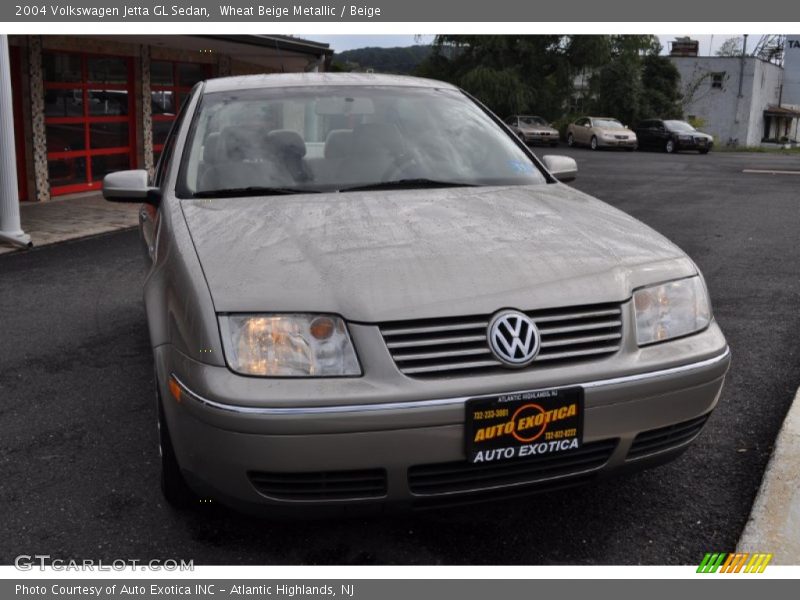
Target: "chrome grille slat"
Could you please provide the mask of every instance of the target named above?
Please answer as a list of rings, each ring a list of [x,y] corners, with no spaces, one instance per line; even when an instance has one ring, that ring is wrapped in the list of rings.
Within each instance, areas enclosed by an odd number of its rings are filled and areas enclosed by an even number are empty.
[[[413,341],[393,342],[387,342],[387,347],[390,349],[397,349],[410,348],[443,344],[452,344],[478,342],[485,342],[486,338],[485,334],[480,335],[470,336],[464,336],[449,338],[430,339]]]
[[[612,321],[606,321],[560,327],[539,328],[540,336],[544,337],[550,335],[598,329],[617,327],[621,326],[621,320],[614,320]]]
[[[541,345],[541,349],[565,346],[576,344],[582,344],[605,341],[617,339],[621,339],[621,333],[616,333],[577,337],[552,340],[542,340]]]
[[[464,376],[505,371],[505,366],[491,354],[487,341],[487,330],[491,316],[469,315],[461,318],[452,317],[380,324],[380,330],[388,349],[400,371],[407,375],[418,377]],[[622,310],[618,303],[525,312],[536,324],[541,336],[541,351],[529,368],[536,368],[539,362],[593,360],[618,351],[622,343]]]
[[[537,356],[536,361],[554,360],[594,355],[597,354],[604,354],[616,351],[619,348],[616,344],[611,346],[599,347],[595,348],[562,352],[554,353],[541,353]]]
[[[484,346],[483,348],[479,348],[459,350],[448,350],[433,352],[429,352],[409,354],[395,354],[394,357],[397,362],[405,361],[418,360],[439,359],[443,358],[479,355],[483,354],[490,355],[488,347]]]
[[[445,332],[462,330],[467,329],[475,329],[486,328],[488,325],[488,320],[479,322],[463,323],[451,325],[439,325],[427,327],[418,327],[391,329],[391,328],[383,330],[384,335],[389,336],[410,335],[414,335]]]
[[[415,367],[411,367],[403,368],[402,371],[407,374],[414,374],[429,373],[451,371],[485,367],[490,366],[501,366],[500,362],[496,360],[488,360],[484,361],[463,362],[453,363],[447,363],[433,366]]]
[[[543,316],[535,317],[537,324],[556,321],[563,321],[573,319],[582,319],[595,318],[609,316],[616,316],[620,315],[619,307],[614,309],[611,309],[588,312],[577,312],[554,316]]]

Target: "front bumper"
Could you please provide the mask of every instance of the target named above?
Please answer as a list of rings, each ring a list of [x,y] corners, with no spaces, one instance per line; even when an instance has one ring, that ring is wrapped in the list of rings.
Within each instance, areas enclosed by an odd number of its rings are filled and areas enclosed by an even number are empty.
[[[624,140],[614,139],[606,139],[598,136],[598,145],[602,147],[613,147],[632,148],[636,148],[638,144],[637,139],[628,139]]]
[[[608,377],[597,377],[604,365],[582,366],[560,374],[557,369],[443,380],[416,381],[397,372],[373,373],[367,360],[364,378],[333,380],[270,380],[237,376],[225,368],[197,363],[166,344],[156,348],[156,363],[165,413],[178,460],[189,482],[201,494],[248,511],[287,509],[362,509],[377,507],[422,508],[548,489],[590,480],[616,471],[647,466],[675,457],[694,439],[717,402],[731,358],[721,333],[714,322],[704,333],[638,350],[621,368],[629,373],[620,375],[605,367]],[[562,454],[556,463],[508,463],[511,467],[472,473],[464,458],[464,401],[475,396],[577,385],[585,389],[584,455]],[[172,375],[182,384],[181,402],[175,402],[166,384]],[[354,325],[352,335],[363,338],[366,333]]]
[[[686,140],[677,139],[677,148],[680,150],[711,150],[713,147],[713,141],[708,140],[696,139]]]
[[[557,132],[553,133],[524,133],[523,136],[524,141],[528,143],[557,144],[559,140],[559,136]]]

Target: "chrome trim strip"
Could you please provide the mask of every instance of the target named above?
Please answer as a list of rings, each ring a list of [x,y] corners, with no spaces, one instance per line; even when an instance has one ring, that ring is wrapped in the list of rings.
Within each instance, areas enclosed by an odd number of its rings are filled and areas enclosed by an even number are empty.
[[[534,392],[549,389],[558,389],[581,386],[585,389],[595,389],[603,387],[653,380],[715,365],[727,359],[730,355],[730,350],[727,346],[725,351],[716,357],[689,364],[651,372],[587,382],[576,382],[571,384],[530,390],[502,392],[480,395],[428,400],[358,405],[283,408],[251,407],[221,403],[207,399],[193,392],[172,372],[171,376],[187,395],[197,402],[208,407],[239,414],[278,415],[300,415],[350,413],[399,410],[438,407],[463,404],[469,399],[490,397],[505,394]]]

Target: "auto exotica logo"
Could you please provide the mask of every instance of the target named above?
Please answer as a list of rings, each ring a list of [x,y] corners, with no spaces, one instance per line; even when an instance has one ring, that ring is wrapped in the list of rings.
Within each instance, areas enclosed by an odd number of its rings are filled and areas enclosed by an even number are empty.
[[[773,554],[769,553],[706,553],[703,559],[697,569],[696,573],[763,573],[773,556]]]

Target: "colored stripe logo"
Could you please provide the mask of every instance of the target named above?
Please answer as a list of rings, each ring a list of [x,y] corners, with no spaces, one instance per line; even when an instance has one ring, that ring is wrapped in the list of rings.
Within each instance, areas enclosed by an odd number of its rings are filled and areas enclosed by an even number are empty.
[[[706,553],[696,571],[698,573],[763,573],[773,556],[773,554],[769,553]]]

